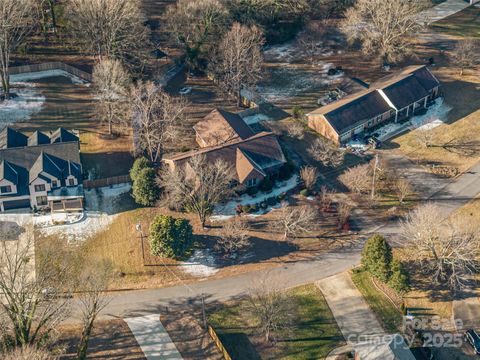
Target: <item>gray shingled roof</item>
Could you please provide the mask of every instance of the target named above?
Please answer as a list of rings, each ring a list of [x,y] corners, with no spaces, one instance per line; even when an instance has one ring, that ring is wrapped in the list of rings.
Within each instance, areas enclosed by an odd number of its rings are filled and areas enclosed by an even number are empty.
[[[80,140],[77,136],[63,128],[59,128],[55,131],[54,131],[50,137],[52,145],[53,143],[64,142],[77,142]]]
[[[20,147],[27,146],[28,141],[28,137],[22,133],[9,127],[5,127],[0,133],[0,149]]]
[[[27,146],[33,146],[40,145],[49,144],[51,141],[49,136],[39,131],[35,131],[28,139],[28,143]]]
[[[15,184],[17,183],[18,179],[18,174],[13,165],[6,161],[1,161],[0,164],[0,180],[7,180]]]

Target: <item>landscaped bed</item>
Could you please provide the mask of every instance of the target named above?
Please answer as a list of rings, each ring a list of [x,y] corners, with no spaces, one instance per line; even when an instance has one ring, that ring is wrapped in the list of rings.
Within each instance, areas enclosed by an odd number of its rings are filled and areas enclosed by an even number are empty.
[[[372,281],[371,276],[368,272],[361,270],[356,270],[352,272],[352,280],[357,288],[362,294],[365,300],[374,312],[382,325],[383,325],[386,331],[390,333],[395,333],[399,331],[402,324],[402,314],[382,292],[376,288]]]
[[[321,292],[314,284],[293,288],[288,292],[294,302],[298,305],[295,326],[290,334],[279,334],[277,343],[274,347],[263,344],[263,337],[256,332],[254,320],[246,314],[242,307],[242,301],[216,307],[209,310],[209,322],[216,331],[227,350],[233,359],[322,359],[333,349],[343,344],[343,337]]]

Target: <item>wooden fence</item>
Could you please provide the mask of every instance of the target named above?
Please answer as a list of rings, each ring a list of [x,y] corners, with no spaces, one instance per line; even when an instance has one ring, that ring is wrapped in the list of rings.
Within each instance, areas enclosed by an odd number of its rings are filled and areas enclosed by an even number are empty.
[[[130,176],[128,175],[123,175],[119,176],[100,179],[92,180],[85,180],[83,181],[83,185],[84,189],[90,189],[94,188],[105,187],[113,185],[129,183],[131,182]]]
[[[62,70],[80,78],[89,82],[93,81],[92,80],[92,75],[84,71],[78,69],[74,67],[61,62],[49,62],[38,64],[26,65],[14,67],[9,67],[9,74],[13,75],[25,73],[45,71],[54,70]]]
[[[222,353],[225,360],[232,360],[231,356],[230,356],[225,348],[222,343],[214,329],[213,330],[212,326],[208,325],[208,332],[214,341],[217,347]]]

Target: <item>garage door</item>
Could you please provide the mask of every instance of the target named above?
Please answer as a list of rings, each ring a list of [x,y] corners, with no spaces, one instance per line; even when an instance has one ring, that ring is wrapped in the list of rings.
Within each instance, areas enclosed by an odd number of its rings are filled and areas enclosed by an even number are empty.
[[[24,199],[22,200],[18,200],[6,201],[3,203],[5,211],[6,210],[16,209],[25,208],[29,208],[30,206],[30,200],[28,199]]]

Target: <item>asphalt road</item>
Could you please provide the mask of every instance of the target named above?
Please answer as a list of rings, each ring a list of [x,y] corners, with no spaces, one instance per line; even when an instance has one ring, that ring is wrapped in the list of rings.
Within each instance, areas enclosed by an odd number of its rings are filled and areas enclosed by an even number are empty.
[[[110,318],[121,318],[159,313],[166,311],[166,307],[172,308],[176,305],[198,304],[203,294],[206,303],[230,299],[244,295],[252,285],[253,281],[267,271],[261,270],[221,279],[200,281],[194,284],[173,286],[157,289],[139,290],[115,293],[112,297],[110,303],[103,312],[103,317]],[[358,241],[349,247],[323,254],[315,258],[286,264],[268,271],[269,275],[278,281],[285,288],[292,287],[320,280],[347,270],[359,264],[362,242]],[[439,181],[425,174],[424,179],[415,171],[411,171],[428,191],[423,201],[431,201],[439,204],[445,217],[477,196],[480,192],[480,162],[468,172],[451,182]],[[365,239],[369,234],[378,232],[387,235],[389,239],[400,241],[399,235],[401,228],[399,221],[392,221],[378,228],[371,227],[363,232]],[[403,165],[414,169],[413,165],[407,163]],[[76,317],[72,316],[69,320],[74,321]],[[409,172],[405,171],[405,175],[409,176]]]

